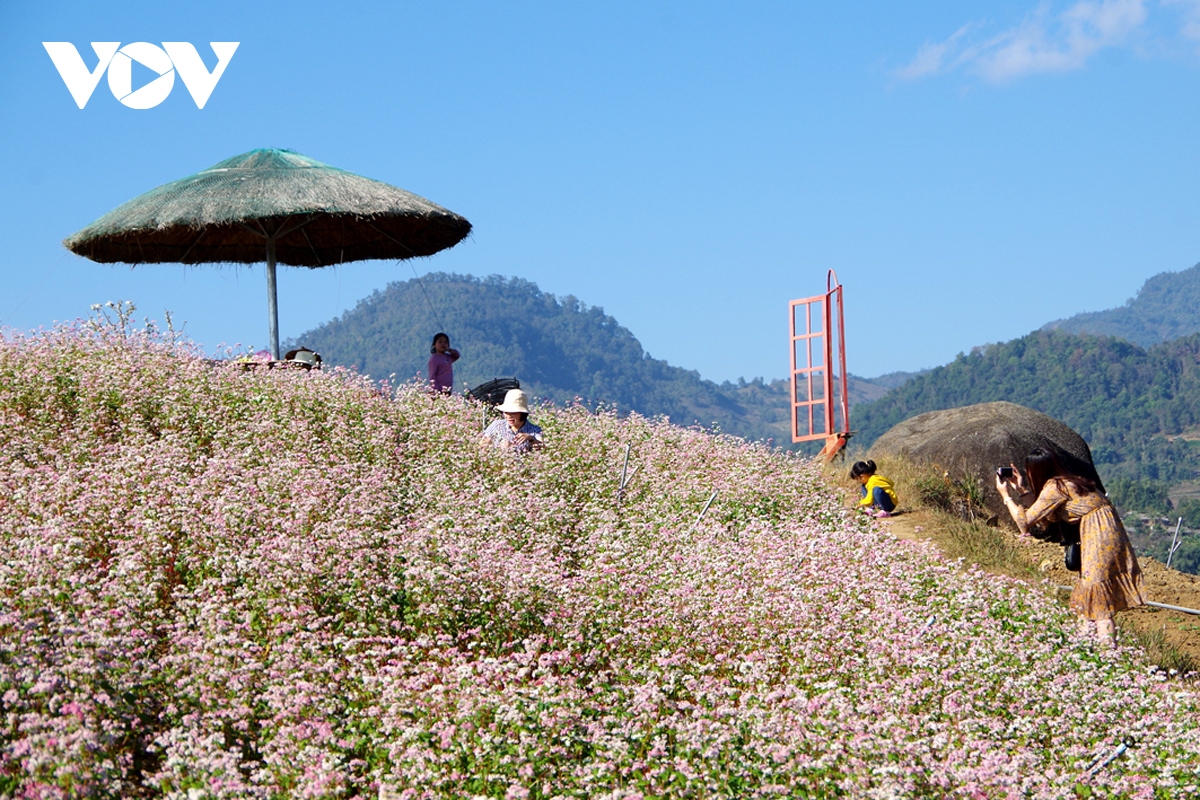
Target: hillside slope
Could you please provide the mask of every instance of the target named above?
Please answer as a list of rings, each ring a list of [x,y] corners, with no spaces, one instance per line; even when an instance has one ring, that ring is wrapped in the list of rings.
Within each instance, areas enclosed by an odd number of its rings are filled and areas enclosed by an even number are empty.
[[[1065,422],[1089,441],[1096,464],[1108,474],[1173,482],[1195,479],[1200,471],[1200,460],[1192,447],[1177,435],[1200,425],[1200,334],[1161,344],[1146,350],[1118,339],[1040,330],[1009,342],[978,348],[891,391],[881,400],[860,406],[857,411],[858,445],[867,446],[897,422],[923,412],[999,400],[1028,406]]]
[[[646,353],[634,335],[600,308],[586,305],[573,296],[558,298],[521,279],[495,276],[483,278],[438,273],[416,280],[394,283],[360,302],[353,310],[293,340],[320,352],[329,363],[348,365],[379,379],[394,375],[401,382],[424,374],[431,336],[443,325],[464,357],[455,365],[456,392],[498,377],[517,377],[532,394],[563,404],[579,399],[591,404],[609,404],[647,416],[665,415],[678,424],[701,424],[751,439],[770,439],[781,446],[790,444],[789,389],[785,380],[717,383],[703,379],[698,372],[675,367]],[[851,402],[880,397],[886,390],[861,379],[851,378]],[[781,373],[788,369],[786,341],[780,340]]]
[[[577,407],[539,412],[548,447],[527,459],[479,446],[479,407],[409,388],[393,394],[347,371],[242,371],[121,326],[86,325],[0,342],[0,598],[0,795],[15,797],[594,797],[1076,797],[1087,764],[1135,733],[1138,746],[1084,782],[1088,794],[1116,798],[1180,796],[1199,782],[1200,696],[1186,685],[1156,677],[1136,650],[1097,653],[1055,599],[1028,583],[956,569],[927,548],[897,543],[873,521],[847,511],[811,462],[731,438]],[[617,487],[626,451],[635,469],[623,491]]]
[[[1096,312],[1083,313],[1047,324],[1044,329],[1057,329],[1065,332],[1112,336],[1146,347],[1200,332],[1200,263],[1182,272],[1169,272],[1156,275],[1147,280],[1137,294],[1122,307]]]
[[[531,394],[566,405],[577,398],[592,403],[607,403],[648,415],[665,415],[682,424],[712,425],[715,419],[750,435],[764,435],[768,426],[753,418],[743,402],[698,375],[650,357],[631,333],[597,307],[589,307],[573,297],[555,298],[529,281],[492,276],[484,279],[435,273],[422,279],[390,284],[384,291],[375,293],[338,318],[296,339],[334,363],[351,365],[379,379],[393,374],[401,382],[424,374],[432,334],[443,324],[463,358],[455,364],[456,392],[498,377],[517,377]]]

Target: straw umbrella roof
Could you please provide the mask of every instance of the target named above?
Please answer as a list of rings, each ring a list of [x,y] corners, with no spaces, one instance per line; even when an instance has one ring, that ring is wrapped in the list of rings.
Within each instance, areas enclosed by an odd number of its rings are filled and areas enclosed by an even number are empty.
[[[319,267],[365,259],[399,259],[429,255],[458,243],[471,231],[471,224],[463,217],[403,189],[333,167],[289,150],[261,149],[230,158],[196,174],[153,189],[121,205],[64,241],[64,245],[75,253],[101,263],[256,263],[264,261],[264,238],[274,241],[274,261],[291,266]]]
[[[459,243],[472,229],[467,219],[405,190],[351,173],[287,150],[259,149],[231,158],[191,176],[163,185],[124,203],[63,242],[74,253],[102,263],[266,263],[270,353],[279,358],[276,264],[319,267],[366,259],[401,259],[430,255]]]

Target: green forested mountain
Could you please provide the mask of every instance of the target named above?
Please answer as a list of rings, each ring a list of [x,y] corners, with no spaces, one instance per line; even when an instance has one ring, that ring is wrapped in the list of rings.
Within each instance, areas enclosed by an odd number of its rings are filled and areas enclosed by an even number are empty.
[[[789,445],[788,388],[786,380],[717,383],[648,355],[631,332],[606,313],[571,296],[557,298],[528,281],[512,278],[432,274],[423,279],[390,284],[335,320],[306,333],[292,343],[314,348],[333,364],[350,365],[377,378],[404,381],[424,374],[431,336],[443,327],[464,357],[454,366],[457,390],[498,377],[517,377],[532,394],[557,402],[603,403],[648,415],[667,415],[676,423],[710,425],[741,436]],[[1033,407],[1064,421],[1086,437],[1107,479],[1157,482],[1152,493],[1164,494],[1163,486],[1195,478],[1200,470],[1200,458],[1182,435],[1200,429],[1200,333],[1145,348],[1108,336],[1072,335],[1059,330],[1041,330],[1011,342],[980,347],[946,365],[921,374],[886,376],[871,384],[851,377],[852,423],[858,446],[867,446],[898,421],[926,411],[1002,399]],[[1139,297],[1156,295],[1153,278]]]
[[[753,439],[771,438],[781,445],[790,442],[786,382],[760,380],[719,384],[702,379],[698,372],[675,367],[646,353],[632,333],[600,308],[586,305],[573,296],[558,298],[521,279],[493,276],[482,279],[463,275],[431,274],[423,279],[392,283],[338,318],[291,341],[317,350],[328,363],[352,366],[379,379],[402,381],[424,376],[432,335],[443,328],[463,357],[455,366],[456,392],[498,377],[517,377],[530,394],[562,404],[576,400],[615,405],[620,412],[635,411],[647,416],[666,415],[680,425],[701,424]]]
[[[913,372],[896,371],[868,379],[870,385],[887,390],[893,389],[903,384],[909,380],[920,375],[927,373],[928,369]],[[865,398],[859,402],[864,402],[871,399],[877,399],[876,398]],[[854,376],[851,375],[851,382],[853,386]]]
[[[485,278],[439,273],[388,285],[339,317],[287,343],[287,348],[303,345],[318,351],[328,363],[354,367],[377,378],[400,382],[424,376],[432,335],[444,328],[463,357],[455,365],[456,392],[498,377],[516,377],[531,394],[559,403],[614,404],[620,412],[635,411],[647,416],[666,415],[679,425],[699,424],[751,439],[770,439],[777,445],[791,448],[789,412],[790,392],[787,380],[739,379],[738,383],[705,381],[699,374],[650,357],[630,331],[598,307],[589,306],[572,296],[558,298],[523,279],[492,276]],[[879,399],[889,388],[850,375],[850,403]],[[781,371],[786,371],[786,342],[780,340]],[[904,378],[898,373],[889,377],[893,383]]]
[[[1084,333],[1113,336],[1145,347],[1200,332],[1200,263],[1191,268],[1178,273],[1162,273],[1147,280],[1136,296],[1121,307],[1098,312],[1084,313],[1050,323],[1044,329],[1056,329],[1071,333]]]
[[[700,424],[752,439],[768,439],[790,448],[787,380],[713,383],[690,371],[650,357],[630,331],[599,309],[571,297],[558,298],[521,279],[433,274],[425,278],[390,284],[336,319],[292,341],[320,351],[328,363],[351,366],[377,378],[399,382],[423,376],[433,333],[444,329],[464,356],[455,366],[456,391],[498,377],[515,377],[535,396],[561,403],[607,404],[646,415],[668,415],[676,424]],[[893,424],[921,412],[995,400],[1007,400],[1040,410],[1065,422],[1086,438],[1111,494],[1126,508],[1162,512],[1168,507],[1167,489],[1200,478],[1200,450],[1188,441],[1200,439],[1200,333],[1144,348],[1110,336],[1075,335],[1059,330],[1041,330],[1010,342],[979,347],[944,366],[918,374],[897,374],[867,381],[850,377],[854,447],[867,447]],[[1150,281],[1139,298],[1157,293]]]
[[[868,445],[898,421],[928,411],[1002,399],[1033,408],[1060,419],[1079,432],[1089,443],[1098,466],[1104,465],[1104,474],[1173,483],[1193,479],[1200,473],[1200,455],[1181,435],[1200,427],[1200,333],[1144,349],[1119,339],[1042,330],[1009,342],[985,346],[903,384],[880,400],[856,408],[855,423],[859,444]]]
[[[857,406],[853,418],[857,446],[867,447],[894,424],[923,412],[1003,399],[1036,409],[1067,423],[1087,440],[1109,494],[1122,511],[1137,549],[1165,561],[1176,517],[1183,516],[1188,529],[1172,565],[1186,572],[1200,573],[1200,500],[1186,496],[1172,508],[1169,495],[1193,495],[1200,482],[1200,333],[1145,348],[1112,337],[1068,334],[1057,330],[1041,330],[1010,342],[977,348],[946,365],[913,378],[875,402]]]

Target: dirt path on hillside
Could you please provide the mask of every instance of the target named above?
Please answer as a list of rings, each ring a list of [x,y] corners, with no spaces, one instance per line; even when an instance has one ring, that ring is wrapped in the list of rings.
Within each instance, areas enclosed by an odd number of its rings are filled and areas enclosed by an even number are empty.
[[[1200,616],[1147,606],[1118,614],[1119,622],[1143,632],[1161,632],[1165,641],[1179,651],[1200,662]],[[1200,577],[1179,572],[1150,557],[1139,555],[1139,562],[1143,570],[1148,600],[1156,603],[1200,610]],[[1028,562],[1037,568],[1051,585],[1072,588],[1077,584],[1077,574],[1064,569],[1061,546],[1034,540],[1022,550],[1028,555]],[[944,550],[948,535],[940,530],[933,514],[922,509],[901,514],[883,522],[898,538],[912,540],[931,540]],[[1065,605],[1069,591],[1061,591],[1057,593]]]

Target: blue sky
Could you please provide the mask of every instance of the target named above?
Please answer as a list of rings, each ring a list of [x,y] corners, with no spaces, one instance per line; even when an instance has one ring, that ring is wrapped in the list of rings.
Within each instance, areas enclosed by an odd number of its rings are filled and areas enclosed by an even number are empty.
[[[211,353],[221,344],[267,345],[266,292],[262,266],[98,265],[65,251],[61,240],[135,195],[256,147],[281,147],[418,193],[469,218],[474,234],[450,251],[413,262],[367,262],[320,270],[280,268],[280,335],[292,338],[346,311],[387,283],[431,271],[511,275],[603,308],[633,332],[652,355],[716,380],[784,376],[788,370],[787,301],[823,291],[830,267],[845,286],[849,370],[864,377],[943,364],[971,346],[1018,337],[1053,319],[1122,304],[1151,276],[1200,262],[1200,0],[1086,0],[1082,2],[758,3],[210,2],[11,2],[0,3],[0,151],[8,158],[0,198],[0,326],[24,331],[87,315],[92,303],[131,299],[141,315],[161,320],[165,310]],[[42,43],[73,42],[89,69],[97,64],[89,42],[192,42],[210,69],[217,63],[209,41],[241,43],[202,110],[180,83],[153,109],[127,109],[102,80],[83,110],[77,107]]]

